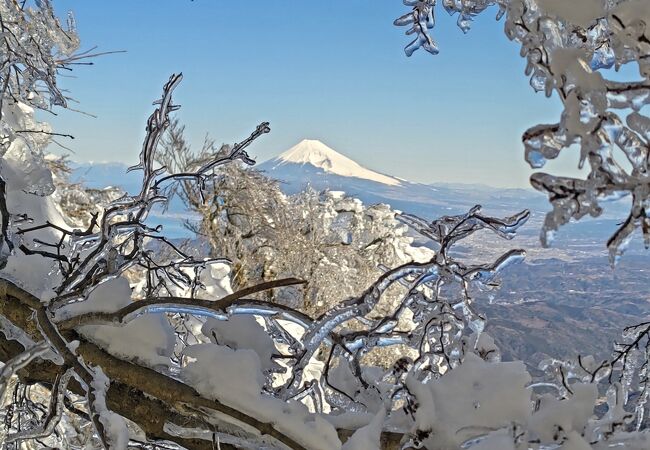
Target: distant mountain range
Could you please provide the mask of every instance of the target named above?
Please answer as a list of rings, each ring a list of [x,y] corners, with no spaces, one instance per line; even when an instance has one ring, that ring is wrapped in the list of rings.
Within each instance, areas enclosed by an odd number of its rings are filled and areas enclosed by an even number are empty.
[[[303,168],[307,165],[320,169],[326,173],[348,178],[353,178],[366,180],[390,186],[401,186],[401,181],[394,177],[378,173],[367,168],[363,167],[356,162],[332,149],[320,141],[305,139],[285,152],[274,158],[267,163],[273,165],[272,169],[283,166],[294,165],[298,165]]]
[[[518,245],[529,247],[538,246],[538,236],[544,216],[550,207],[546,196],[531,189],[511,188],[497,188],[478,184],[416,183],[368,169],[317,140],[305,139],[278,156],[254,166],[271,178],[279,180],[284,193],[291,194],[299,192],[309,186],[317,190],[343,191],[362,200],[365,204],[386,203],[394,209],[432,219],[445,215],[464,213],[477,204],[482,204],[485,213],[497,216],[508,216],[525,209],[531,209],[532,218],[520,233],[525,242]],[[586,220],[564,227],[557,235],[558,246],[580,244],[578,255],[587,252],[591,256],[603,252],[604,242],[616,228],[616,224],[627,215],[625,202],[608,206],[604,216],[595,220]],[[89,187],[100,188],[110,185],[117,186],[132,194],[140,190],[141,171],[126,172],[128,165],[116,162],[88,163],[74,163],[72,181],[84,181]],[[179,237],[187,235],[181,220],[189,218],[180,201],[175,200],[166,213],[154,211],[152,218],[162,223],[168,236]],[[556,252],[546,252],[546,257],[557,257]],[[638,250],[633,246],[632,251]]]
[[[344,191],[349,195],[359,198],[366,204],[387,203],[394,209],[432,219],[445,215],[452,215],[465,213],[476,204],[482,205],[485,213],[502,217],[512,215],[524,209],[531,210],[531,220],[521,229],[515,242],[506,242],[507,247],[517,246],[533,249],[534,258],[569,258],[603,255],[606,240],[615,230],[618,222],[628,214],[626,201],[609,204],[604,215],[597,219],[588,219],[566,226],[557,233],[556,241],[558,249],[564,247],[574,247],[569,251],[540,249],[538,236],[545,216],[551,207],[546,196],[532,189],[510,188],[497,188],[479,184],[417,183],[367,169],[319,141],[313,140],[304,140],[285,152],[255,167],[267,175],[282,182],[282,189],[289,194],[298,192],[309,186],[317,190],[328,190]],[[642,246],[633,245],[629,251],[638,252]]]
[[[362,200],[365,204],[386,203],[395,209],[432,218],[447,214],[461,214],[476,204],[482,204],[487,211],[496,214],[511,214],[527,208],[540,213],[549,209],[545,195],[529,189],[507,189],[471,184],[447,184],[443,183],[429,184],[417,183],[372,171],[316,140],[304,140],[277,157],[253,166],[268,176],[281,181],[281,188],[288,194],[296,193],[309,186],[317,190],[330,190],[343,191]],[[115,162],[74,163],[72,181],[82,181],[90,187],[99,188],[111,185],[120,187],[131,194],[140,190],[141,171],[126,172],[128,165]]]

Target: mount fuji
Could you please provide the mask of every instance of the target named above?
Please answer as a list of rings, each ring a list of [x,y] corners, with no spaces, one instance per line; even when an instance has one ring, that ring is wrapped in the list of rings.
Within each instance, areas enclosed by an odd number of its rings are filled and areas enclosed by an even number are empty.
[[[349,158],[337,152],[318,140],[311,140],[305,139],[274,159],[278,163],[270,170],[275,170],[275,167],[291,164],[299,164],[303,166],[307,164],[323,170],[324,172],[346,177],[350,177],[373,181],[390,186],[397,186],[401,185],[400,181],[393,177],[378,173],[363,167]]]
[[[466,211],[477,203],[483,204],[486,209],[492,213],[509,215],[521,209],[532,208],[542,211],[548,209],[545,197],[531,190],[519,189],[500,189],[474,185],[428,184],[416,183],[377,172],[364,167],[329,147],[321,141],[305,139],[278,156],[256,166],[267,175],[282,182],[282,189],[289,194],[298,192],[309,186],[317,190],[330,190],[343,191],[369,204],[376,203],[387,203],[395,209],[431,217],[449,214],[459,214]]]

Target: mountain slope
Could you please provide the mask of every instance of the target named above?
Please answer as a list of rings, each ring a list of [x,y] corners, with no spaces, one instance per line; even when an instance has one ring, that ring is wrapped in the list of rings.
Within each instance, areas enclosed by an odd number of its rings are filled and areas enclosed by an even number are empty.
[[[263,171],[269,176],[283,182],[282,188],[287,193],[295,193],[301,191],[308,185],[317,190],[341,190],[369,204],[376,203],[387,203],[396,209],[433,218],[441,215],[462,213],[478,203],[494,214],[511,214],[525,208],[541,211],[548,209],[545,197],[532,190],[516,189],[499,189],[482,186],[447,185],[443,184],[430,185],[412,182],[385,175],[369,170],[318,141],[304,140],[277,157],[257,165],[256,168]]]

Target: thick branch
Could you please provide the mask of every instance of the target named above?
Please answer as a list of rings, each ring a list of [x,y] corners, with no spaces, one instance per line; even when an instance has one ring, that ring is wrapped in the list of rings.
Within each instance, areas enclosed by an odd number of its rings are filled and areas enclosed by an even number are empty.
[[[222,313],[245,296],[271,289],[281,287],[302,284],[306,282],[293,278],[288,278],[263,283],[240,290],[219,300],[209,300],[178,297],[160,297],[142,300],[134,302],[114,313],[94,312],[84,314],[61,321],[58,325],[60,329],[65,330],[86,324],[117,323],[122,323],[127,316],[134,317],[139,311],[158,306],[183,306],[198,310],[202,309],[213,312]],[[296,314],[307,320],[312,321],[307,316],[290,308],[279,305],[272,305],[277,309]],[[246,300],[246,304],[257,304],[262,307],[268,306],[268,302],[260,302],[253,300]]]

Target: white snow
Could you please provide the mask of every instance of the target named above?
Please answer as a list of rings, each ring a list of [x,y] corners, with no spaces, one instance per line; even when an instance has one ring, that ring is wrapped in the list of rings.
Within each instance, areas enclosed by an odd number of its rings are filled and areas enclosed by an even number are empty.
[[[99,285],[92,290],[84,301],[68,304],[55,311],[55,320],[61,320],[68,319],[75,316],[93,312],[102,312],[111,313],[117,311],[131,303],[131,290],[128,280],[122,277],[110,280]]]
[[[98,414],[99,420],[103,426],[105,434],[109,444],[111,444],[111,448],[127,448],[129,440],[129,434],[125,419],[121,416],[109,410],[106,404],[106,395],[110,385],[110,380],[104,373],[100,367],[93,368],[94,376],[90,387],[94,394],[94,401],[92,405],[92,409],[94,413]]]
[[[29,217],[32,224],[41,224],[47,222],[60,226],[65,226],[65,221],[59,212],[52,198],[47,196],[54,191],[51,172],[45,167],[40,153],[33,152],[32,148],[39,148],[45,145],[46,139],[39,133],[14,139],[5,153],[1,155],[0,174],[6,183],[6,204],[8,211],[22,213]],[[24,255],[20,250],[7,255],[7,266],[1,271],[3,277],[9,279],[26,288],[29,292],[45,301],[55,296],[52,288],[59,280],[55,263],[38,255]],[[15,103],[5,106],[3,121],[7,121],[13,129],[36,129],[49,130],[48,126],[37,124],[33,119],[33,109],[21,103]],[[34,238],[44,241],[56,241],[58,234],[49,229],[41,229],[23,238],[24,242],[30,248]],[[6,252],[6,247],[2,246],[2,251]]]
[[[582,433],[593,411],[598,394],[596,385],[576,383],[572,385],[573,395],[567,399],[560,400],[549,394],[542,395],[539,400],[539,408],[530,418],[528,422],[528,428],[544,442],[553,442],[555,430],[560,429],[567,433],[574,431]],[[573,446],[568,448],[582,448]]]
[[[84,336],[107,351],[114,356],[136,361],[150,367],[164,367],[169,365],[175,342],[174,332],[164,314],[147,314],[138,317],[124,325],[113,324],[91,325],[80,326],[77,330]],[[86,313],[95,312],[114,312],[132,303],[130,283],[124,278],[120,277],[101,284],[91,291],[86,300],[65,306],[56,311],[56,320],[62,320]]]
[[[354,161],[332,149],[320,141],[305,139],[277,157],[280,162],[280,165],[289,163],[304,164],[310,164],[327,172],[347,177],[353,177],[370,180],[384,184],[394,186],[402,185],[398,179],[378,173],[363,167]]]
[[[425,443],[429,449],[455,448],[466,440],[476,437],[480,430],[490,429],[494,430],[507,426],[513,422],[525,423],[530,415],[531,407],[531,391],[526,388],[531,379],[522,362],[487,363],[474,354],[468,353],[465,360],[459,367],[446,373],[442,378],[423,384],[412,378],[407,379],[407,386],[416,397],[420,405],[416,413],[416,424],[419,430],[433,430],[431,436]]]
[[[335,428],[320,415],[311,414],[305,406],[296,402],[287,402],[261,393],[264,380],[261,371],[262,367],[257,352],[248,349],[238,350],[213,344],[200,344],[187,347],[183,352],[184,359],[191,361],[182,369],[181,377],[185,382],[192,386],[201,394],[235,408],[260,420],[272,423],[280,432],[287,433],[307,448],[318,450],[339,450],[341,446]]]
[[[480,440],[478,444],[470,446],[471,450],[516,450],[510,430],[506,429],[500,429],[489,434],[484,438]]]
[[[203,324],[201,332],[205,336],[210,337],[212,341],[220,345],[224,345],[234,350],[240,350],[247,349],[255,351],[259,357],[262,367],[265,368],[271,367],[271,359],[275,348],[273,342],[270,337],[261,325],[256,321],[255,317],[247,315],[233,316],[226,321],[217,320],[210,318]]]
[[[380,441],[383,422],[386,415],[385,410],[381,409],[369,424],[357,430],[349,439],[342,448],[342,450],[380,450],[381,446]]]
[[[154,368],[169,366],[175,343],[174,331],[163,314],[144,314],[122,326],[106,325],[86,325],[78,327],[78,331],[89,340],[98,345],[114,356],[125,359],[134,361],[142,365]]]

